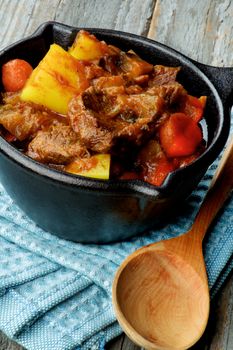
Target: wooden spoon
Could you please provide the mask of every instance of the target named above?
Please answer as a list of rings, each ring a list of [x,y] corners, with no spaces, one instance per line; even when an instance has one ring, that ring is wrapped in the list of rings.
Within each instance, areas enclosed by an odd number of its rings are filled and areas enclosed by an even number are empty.
[[[123,262],[116,274],[113,285],[113,304],[118,321],[125,332],[133,342],[146,349],[175,350],[180,350],[189,348],[200,338],[206,327],[209,314],[209,293],[208,282],[202,250],[202,241],[209,226],[226,199],[233,186],[233,141],[225,151],[215,177],[191,229],[181,236],[146,246],[134,252]]]

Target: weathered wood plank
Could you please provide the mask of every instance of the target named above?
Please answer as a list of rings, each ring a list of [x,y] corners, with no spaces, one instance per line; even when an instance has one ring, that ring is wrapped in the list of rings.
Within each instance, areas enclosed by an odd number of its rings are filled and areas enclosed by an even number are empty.
[[[127,336],[125,336],[123,342],[121,350],[137,350],[141,349],[141,348],[137,346],[132,342],[131,341]]]
[[[149,37],[166,44],[201,62],[219,66],[233,66],[233,1],[229,0],[207,0],[203,1],[195,0],[191,1],[187,0],[158,0],[154,12],[149,32]]]
[[[228,350],[233,350],[233,275],[229,280],[221,294],[217,303],[215,312],[216,316],[215,327],[215,331],[210,345],[209,350],[217,350],[221,349]]]
[[[123,335],[117,338],[117,339],[112,341],[107,344],[106,349],[107,350],[140,350],[140,347],[139,347],[132,342],[126,335]]]
[[[44,22],[50,21],[51,20],[55,20],[56,14],[59,7],[60,1],[61,0],[53,0],[49,1],[45,0],[37,0],[35,3],[33,10],[31,14],[30,19],[26,28],[25,32],[23,33],[23,37],[31,34]]]
[[[123,346],[124,340],[126,337],[126,336],[122,334],[122,335],[111,341],[106,345],[106,350],[121,350]]]
[[[26,350],[26,349],[9,339],[5,334],[0,331],[0,350]]]
[[[21,1],[15,0],[0,0],[0,24],[1,22],[0,30],[0,48],[2,48],[9,44],[21,39],[24,35],[26,29],[30,20],[32,12],[36,2],[36,0],[19,0]]]
[[[55,19],[76,26],[93,27],[98,27],[116,29],[139,34],[147,34],[148,27],[151,19],[155,1],[151,0],[142,1],[140,0],[124,0],[126,1],[112,0],[110,2],[103,0],[96,1],[96,0],[83,1],[65,0],[61,0]]]
[[[88,0],[90,1],[79,0],[0,0],[0,16],[1,30],[0,35],[1,39],[0,48],[2,48],[13,42],[33,33],[41,23],[51,20],[55,20],[69,25],[85,27],[92,27],[111,28],[135,33],[145,35],[147,34],[154,7],[155,0],[133,0],[135,1],[127,0],[123,2],[120,0],[111,0],[111,6],[109,6],[109,2],[105,0]]]

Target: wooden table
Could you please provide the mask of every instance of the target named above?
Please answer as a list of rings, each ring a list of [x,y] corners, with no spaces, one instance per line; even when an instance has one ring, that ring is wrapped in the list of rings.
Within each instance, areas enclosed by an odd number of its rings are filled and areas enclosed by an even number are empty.
[[[115,0],[0,0],[0,49],[30,34],[43,22],[50,20],[54,20],[75,26],[84,27],[92,27],[111,28],[143,35],[168,45],[198,61],[212,65],[221,66],[233,66],[233,0]],[[233,277],[231,277],[212,305],[212,310],[208,327],[206,332],[201,340],[193,349],[206,350],[233,350]],[[106,346],[110,350],[117,349],[128,350],[139,349],[125,336],[123,335]],[[0,350],[17,350],[23,349],[0,333]]]

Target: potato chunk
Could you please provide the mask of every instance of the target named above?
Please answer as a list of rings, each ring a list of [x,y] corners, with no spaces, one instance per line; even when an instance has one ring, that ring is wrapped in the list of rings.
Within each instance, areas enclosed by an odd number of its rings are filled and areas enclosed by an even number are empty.
[[[102,56],[107,53],[109,53],[109,49],[107,44],[104,42],[100,41],[93,35],[85,31],[81,30],[77,35],[75,40],[73,44],[68,51],[70,55],[71,55],[77,59],[82,60],[89,60],[94,61],[92,60],[97,60]]]
[[[65,167],[66,171],[74,174],[92,178],[99,179],[109,179],[110,165],[110,154],[98,154],[88,158],[78,159],[74,161]]]
[[[73,96],[85,90],[89,84],[85,76],[85,69],[82,63],[77,60],[57,44],[52,44],[50,49],[42,60],[32,73],[21,93],[21,100],[33,102],[47,107],[52,110],[61,114],[67,114],[68,104]]]

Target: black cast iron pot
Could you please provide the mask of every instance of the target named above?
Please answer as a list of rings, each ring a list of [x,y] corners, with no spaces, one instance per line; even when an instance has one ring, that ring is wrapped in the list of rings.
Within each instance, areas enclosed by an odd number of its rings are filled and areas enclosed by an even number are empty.
[[[208,100],[205,115],[205,120],[208,137],[208,146],[205,152],[193,163],[170,174],[161,187],[156,187],[138,180],[105,181],[89,179],[60,172],[38,163],[24,155],[19,151],[0,137],[0,179],[9,194],[24,212],[40,226],[48,231],[66,239],[82,242],[107,242],[121,240],[144,231],[176,209],[183,199],[187,197],[197,185],[209,166],[219,154],[225,143],[229,132],[230,116],[230,108],[232,100],[233,76],[233,68],[215,68],[198,63],[167,47],[149,39],[135,35],[112,30],[92,29],[86,28],[100,39],[126,50],[132,49],[150,63],[175,66],[179,65],[183,67],[178,79],[192,95],[208,95]],[[36,66],[46,53],[53,42],[67,48],[71,45],[79,29],[53,22],[49,22],[44,24],[31,36],[7,48],[0,53],[0,66],[9,60],[15,58],[22,58]]]

